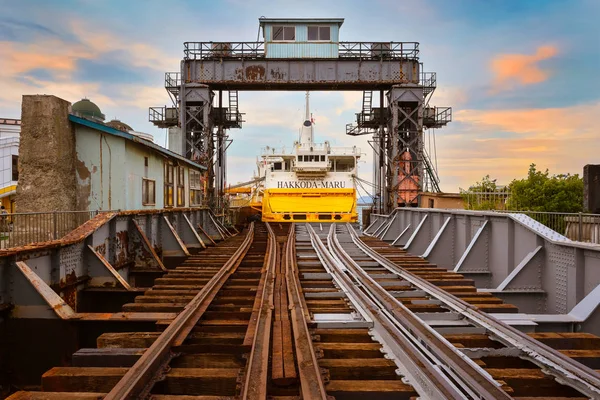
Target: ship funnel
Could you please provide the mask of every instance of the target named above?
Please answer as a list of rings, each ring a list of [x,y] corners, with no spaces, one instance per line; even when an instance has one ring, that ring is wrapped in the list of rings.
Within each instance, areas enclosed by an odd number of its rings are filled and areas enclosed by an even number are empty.
[[[301,129],[300,140],[300,144],[307,143],[313,143],[313,125],[312,120],[310,115],[309,98],[309,93],[307,90],[306,95],[306,113],[305,120]]]

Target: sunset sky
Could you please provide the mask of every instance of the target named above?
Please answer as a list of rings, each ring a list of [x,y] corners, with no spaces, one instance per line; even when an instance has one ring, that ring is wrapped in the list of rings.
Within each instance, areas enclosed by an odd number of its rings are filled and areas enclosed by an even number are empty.
[[[185,41],[256,41],[259,17],[345,17],[340,35],[342,41],[419,41],[425,70],[437,72],[438,87],[430,104],[453,107],[454,121],[447,127],[436,131],[437,160],[442,190],[453,193],[488,174],[503,184],[525,175],[531,162],[553,173],[580,173],[585,164],[600,162],[600,2],[596,0],[543,1],[523,0],[435,0],[413,1],[392,0],[352,1],[274,1],[232,0],[218,1],[0,0],[0,117],[19,118],[22,94],[52,94],[72,102],[86,97],[98,104],[109,120],[116,117],[140,131],[153,134],[157,143],[165,146],[165,132],[148,123],[148,107],[171,104],[164,86],[164,71],[178,71]],[[234,143],[230,148],[228,181],[233,183],[249,179],[261,146],[291,146],[303,116],[303,92],[240,92],[240,110],[246,113],[244,129],[229,131]],[[345,124],[355,120],[354,113],[361,110],[361,92],[316,92],[311,96],[316,123],[316,140],[328,140],[337,146],[359,145],[365,154],[360,175],[371,181],[371,152],[366,137],[352,138],[345,135]]]

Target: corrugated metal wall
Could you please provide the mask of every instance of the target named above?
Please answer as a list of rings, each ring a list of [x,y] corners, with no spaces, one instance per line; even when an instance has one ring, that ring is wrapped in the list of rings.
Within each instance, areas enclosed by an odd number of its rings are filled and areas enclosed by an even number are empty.
[[[266,58],[338,58],[339,28],[337,24],[330,25],[324,24],[314,24],[318,26],[331,26],[331,41],[325,42],[308,42],[308,25],[304,24],[298,25],[292,25],[296,27],[296,38],[295,42],[272,42],[272,24],[265,24],[264,30],[265,38],[265,54]],[[275,24],[279,26],[283,24]]]

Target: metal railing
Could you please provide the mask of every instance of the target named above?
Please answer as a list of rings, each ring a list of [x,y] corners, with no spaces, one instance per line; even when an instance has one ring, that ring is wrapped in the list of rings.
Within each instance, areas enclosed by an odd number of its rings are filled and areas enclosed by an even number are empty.
[[[574,213],[546,212],[515,210],[494,210],[497,212],[506,213],[523,214],[528,216],[536,221],[574,241],[586,242],[600,244],[600,214]]]
[[[186,60],[231,58],[236,59],[250,59],[265,58],[265,42],[184,42],[184,57]],[[367,59],[409,59],[413,60],[418,58],[419,50],[419,42],[338,42],[338,58],[344,58]],[[302,42],[291,43],[294,44],[302,44]]]
[[[419,54],[419,42],[339,42],[339,58],[346,58],[371,59],[417,59]]]
[[[165,75],[165,88],[169,89],[173,89],[178,88],[181,86],[181,73],[179,72],[166,72]]]
[[[184,59],[204,59],[227,58],[245,59],[264,58],[265,54],[264,49],[264,42],[184,42]]]
[[[20,213],[4,214],[0,214],[0,249],[5,249],[54,240],[60,239],[70,232],[97,215],[106,211],[56,211],[54,212]]]

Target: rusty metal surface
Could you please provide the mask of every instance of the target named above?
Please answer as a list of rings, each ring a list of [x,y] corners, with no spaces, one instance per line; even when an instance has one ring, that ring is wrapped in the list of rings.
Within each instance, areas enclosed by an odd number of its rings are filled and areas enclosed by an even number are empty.
[[[25,262],[20,261],[16,263],[19,270],[31,284],[40,295],[46,302],[51,309],[62,319],[70,319],[75,317],[76,315],[72,308],[52,289],[33,271],[29,267]]]
[[[304,309],[301,299],[304,297],[301,293],[301,288],[296,270],[294,249],[295,245],[295,233],[294,229],[295,225],[291,225],[290,231],[287,242],[285,256],[286,272],[286,277],[292,324],[301,389],[302,396],[306,399],[327,399],[327,395],[316,356],[307,322],[307,317],[308,311]]]
[[[245,240],[230,259],[212,279],[204,287],[163,332],[138,361],[119,381],[104,399],[134,399],[147,392],[170,358],[171,347],[182,343],[201,316],[200,310],[208,308],[207,299],[213,297],[222,285],[226,276],[235,269],[249,248],[252,241],[255,225],[251,225]]]
[[[117,312],[113,313],[76,313],[74,318],[80,321],[167,321],[175,319],[178,313],[160,312]]]
[[[129,291],[133,290],[131,286],[115,269],[106,259],[91,246],[88,245],[88,248],[92,253],[98,260],[106,269],[123,287]]]
[[[3,257],[36,251],[46,250],[69,245],[82,241],[95,232],[98,228],[106,223],[116,216],[118,213],[109,212],[100,214],[89,220],[62,238],[61,239],[27,245],[6,249],[0,249],[0,257]]]
[[[257,305],[257,315],[253,312],[251,319],[257,321],[252,337],[252,349],[247,364],[245,380],[242,391],[242,399],[254,399],[258,400],[267,398],[267,383],[270,343],[274,302],[274,294],[275,268],[278,256],[276,238],[274,233],[268,223],[266,225],[268,232],[268,243],[263,270],[264,281],[262,283],[262,287],[259,286],[260,294],[260,304]]]
[[[137,247],[136,257],[138,257],[143,261],[150,259],[157,264],[158,268],[166,273],[167,270],[146,235],[139,225],[135,219],[131,219],[132,223],[141,240],[142,246]]]

